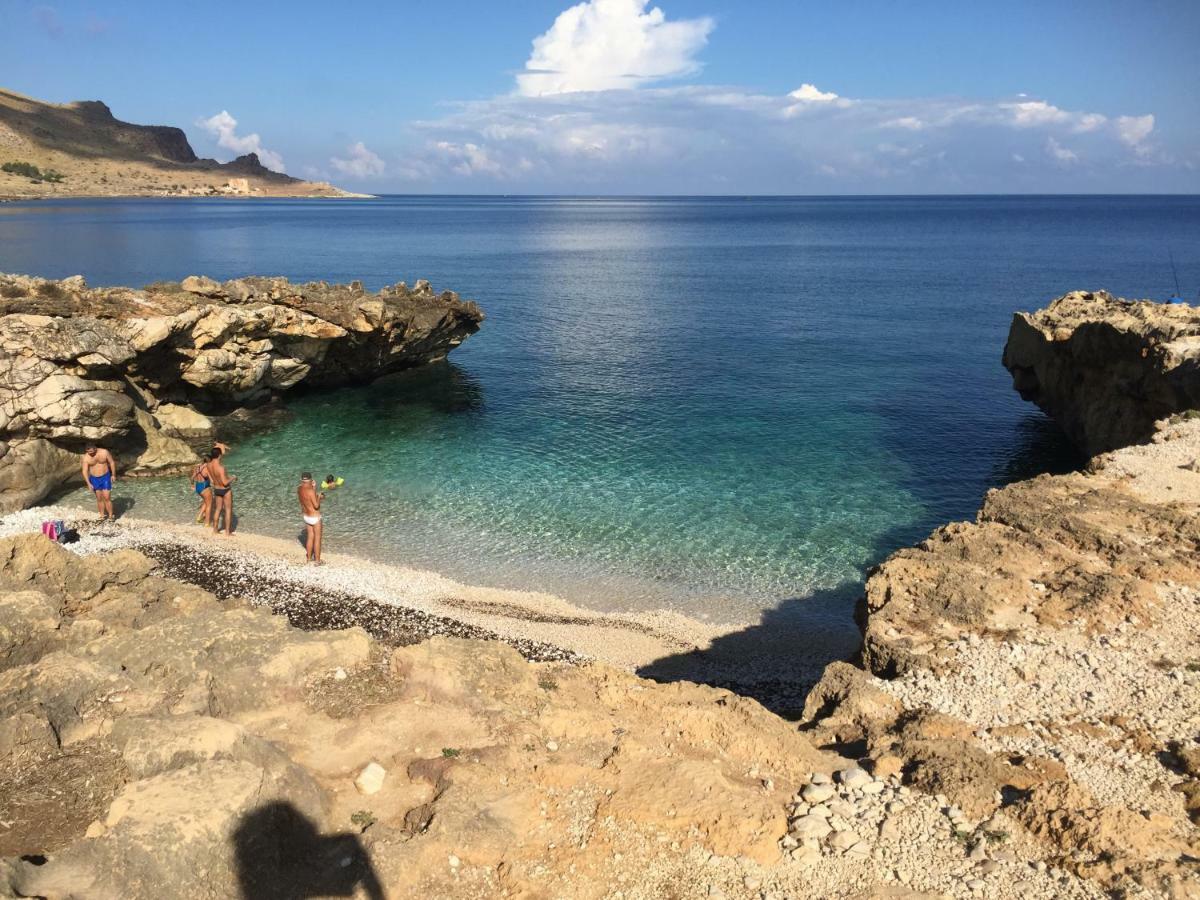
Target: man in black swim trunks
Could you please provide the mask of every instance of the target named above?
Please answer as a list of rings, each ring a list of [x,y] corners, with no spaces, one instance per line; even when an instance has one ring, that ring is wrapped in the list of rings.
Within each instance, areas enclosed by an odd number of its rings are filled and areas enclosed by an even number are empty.
[[[219,534],[222,512],[224,515],[226,536],[233,536],[233,502],[232,487],[237,477],[229,474],[224,467],[222,445],[217,445],[211,451],[207,468],[213,498],[212,521],[213,534]]]

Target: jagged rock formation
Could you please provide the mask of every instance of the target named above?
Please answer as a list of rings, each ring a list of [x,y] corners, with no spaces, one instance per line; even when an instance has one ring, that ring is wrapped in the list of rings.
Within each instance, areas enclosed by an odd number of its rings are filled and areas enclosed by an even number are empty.
[[[0,273],[0,512],[34,503],[75,473],[82,444],[95,440],[121,453],[127,471],[150,473],[178,469],[197,458],[186,441],[212,439],[212,415],[263,402],[299,384],[326,386],[367,381],[387,373],[439,360],[476,330],[484,317],[477,306],[451,292],[435,293],[426,281],[409,288],[402,283],[371,294],[360,285],[292,284],[281,278],[248,278],[220,283],[199,276],[137,290],[126,288],[89,288],[80,277],[56,281]]]
[[[1150,439],[1156,421],[1178,412],[1200,407],[1200,310],[1185,304],[1170,305],[1145,301],[1127,301],[1103,292],[1072,292],[1052,302],[1045,310],[1015,314],[1002,361],[1013,377],[1014,389],[1060,423],[1070,438],[1090,456]]]
[[[1132,447],[1093,461],[1091,474],[1044,476],[990,492],[975,522],[948,524],[917,547],[895,553],[872,574],[866,586],[863,668],[834,663],[806,702],[805,728],[818,743],[896,759],[910,785],[945,797],[961,809],[969,843],[987,858],[986,820],[1005,815],[1049,849],[1058,864],[1126,896],[1200,897],[1200,741],[1200,473],[1200,421],[1169,426],[1150,446]]]
[[[266,168],[253,152],[226,163],[197,157],[184,132],[177,127],[136,125],[116,119],[107,105],[97,100],[55,105],[0,88],[0,164],[21,162],[62,174],[62,180],[48,180],[0,171],[0,196],[27,197],[68,196],[114,196],[243,194],[247,195],[329,197],[353,196],[327,183],[305,181]]]

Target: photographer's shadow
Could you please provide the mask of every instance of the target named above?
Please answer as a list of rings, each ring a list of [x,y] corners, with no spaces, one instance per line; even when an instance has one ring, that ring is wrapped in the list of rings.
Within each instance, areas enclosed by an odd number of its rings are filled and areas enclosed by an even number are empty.
[[[385,894],[358,834],[346,832],[323,836],[311,820],[290,803],[273,802],[252,811],[244,816],[233,837],[239,883],[243,900],[302,900],[314,897],[352,897],[359,888],[372,900],[384,900]]]

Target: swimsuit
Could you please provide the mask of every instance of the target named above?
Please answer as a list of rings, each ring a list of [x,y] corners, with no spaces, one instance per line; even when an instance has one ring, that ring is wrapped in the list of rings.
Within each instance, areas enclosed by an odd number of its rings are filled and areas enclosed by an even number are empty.
[[[98,476],[88,474],[88,480],[93,491],[110,491],[112,486],[112,475],[110,471]]]
[[[230,492],[230,486],[222,487],[215,487],[215,486],[211,488],[215,496],[219,497],[223,497]]]
[[[314,526],[320,523],[321,519],[320,513],[313,516],[305,515],[301,516],[307,525]]]
[[[195,481],[195,493],[198,495],[202,495],[205,490],[209,489],[210,485],[209,480]]]

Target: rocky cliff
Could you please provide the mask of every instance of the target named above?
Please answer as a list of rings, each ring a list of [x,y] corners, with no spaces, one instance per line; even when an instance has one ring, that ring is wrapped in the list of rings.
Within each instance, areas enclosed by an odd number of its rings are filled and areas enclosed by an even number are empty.
[[[135,124],[118,120],[104,102],[90,100],[55,105],[0,88],[0,164],[23,163],[34,166],[42,175],[0,169],[0,197],[226,195],[331,197],[354,196],[327,183],[305,181],[265,168],[253,152],[227,163],[198,158],[183,131],[177,127]]]
[[[1071,439],[1090,455],[1149,440],[1154,431],[1155,422],[1177,412],[1200,407],[1200,310],[1188,305],[1122,300],[1104,292],[1072,292],[1052,302],[1045,310],[1015,314],[1002,362],[1012,375],[1014,388],[1060,423]]]
[[[195,276],[142,289],[89,287],[78,277],[59,281],[0,274],[0,511],[33,504],[75,473],[82,444],[92,440],[116,450],[127,472],[146,473],[177,470],[196,459],[188,441],[212,440],[214,416],[267,401],[298,385],[327,386],[367,381],[386,373],[439,360],[478,328],[484,316],[476,305],[450,292],[435,293],[426,281],[409,288],[402,283],[371,294],[360,285],[292,284],[281,278],[248,278],[221,283]]]

